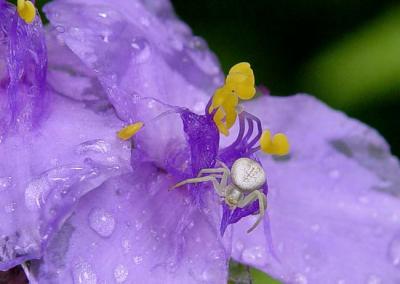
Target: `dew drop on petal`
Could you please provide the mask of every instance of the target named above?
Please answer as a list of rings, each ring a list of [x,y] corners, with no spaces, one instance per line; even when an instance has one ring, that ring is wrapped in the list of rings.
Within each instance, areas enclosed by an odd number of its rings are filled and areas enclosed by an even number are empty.
[[[133,260],[136,265],[137,263],[137,265],[142,263],[143,261],[143,257],[141,256],[134,256]]]
[[[134,60],[138,63],[143,63],[148,60],[151,54],[150,46],[147,40],[143,38],[133,38],[133,39],[131,43],[132,50],[133,48]]]
[[[25,204],[28,209],[32,211],[34,211],[40,208],[41,208],[42,199],[43,197],[49,189],[50,187],[48,182],[43,178],[39,178],[35,180],[34,180],[30,183],[28,185],[25,191]]]
[[[125,253],[129,253],[129,251],[130,251],[132,247],[131,243],[128,239],[124,239],[122,242],[122,246]]]
[[[369,284],[381,284],[382,282],[382,280],[376,275],[370,275],[368,278],[366,283]]]
[[[300,273],[297,273],[296,275],[295,273],[294,280],[293,282],[297,284],[307,284],[308,282],[307,277],[304,275]]]
[[[11,186],[12,181],[12,177],[0,177],[0,192],[6,189]]]
[[[115,228],[115,220],[112,214],[103,209],[95,208],[94,207],[89,214],[89,224],[92,229],[98,234],[103,237],[109,237],[113,232]]]
[[[244,243],[240,240],[238,240],[235,245],[235,246],[238,251],[242,251],[244,248]]]
[[[329,176],[333,179],[338,179],[340,177],[340,173],[339,170],[338,170],[334,169],[336,170],[332,170],[329,172]]]
[[[124,265],[120,264],[114,269],[114,277],[117,283],[122,283],[127,279],[128,275],[128,270]]]
[[[256,247],[246,248],[246,249],[242,251],[242,258],[244,262],[251,263],[256,263],[260,265],[264,264],[265,248],[261,246],[254,246]]]
[[[388,252],[391,263],[396,267],[399,267],[400,269],[400,235],[397,235],[390,243]]]
[[[89,152],[101,153],[105,153],[109,152],[111,147],[110,144],[103,140],[99,139],[94,139],[96,140],[92,140],[84,142],[79,145],[78,146],[76,150],[78,154],[85,154]]]
[[[97,277],[95,273],[93,271],[89,263],[84,262],[76,265],[73,272],[74,283],[91,284],[96,284],[97,282]]]
[[[99,12],[101,13],[98,13],[98,16],[102,18],[107,18],[108,17],[107,13],[103,12]]]
[[[16,203],[14,202],[7,204],[4,206],[4,209],[6,213],[10,213],[14,212],[16,207]]]
[[[314,224],[311,226],[311,230],[316,233],[317,232],[320,230],[320,225],[318,224]]]

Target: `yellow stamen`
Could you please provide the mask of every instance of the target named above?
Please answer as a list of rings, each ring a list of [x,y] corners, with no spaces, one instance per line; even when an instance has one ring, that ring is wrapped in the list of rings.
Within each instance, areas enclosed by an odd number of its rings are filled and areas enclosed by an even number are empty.
[[[226,86],[236,93],[239,98],[244,100],[248,100],[253,98],[256,92],[254,85],[255,81],[254,74],[249,63],[245,62],[241,62],[233,66],[230,70],[228,75],[226,79]]]
[[[288,154],[290,150],[290,145],[288,139],[286,135],[282,133],[278,133],[274,135],[271,140],[271,133],[269,130],[265,130],[267,131],[264,131],[260,139],[260,147],[262,151],[269,154],[282,156]]]
[[[144,125],[143,122],[136,122],[138,123],[131,124],[125,127],[118,132],[118,137],[123,140],[127,140],[134,136],[143,126]]]
[[[18,0],[17,3],[17,10],[20,17],[27,23],[32,23],[36,15],[36,10],[34,4],[30,1],[22,0]]]
[[[229,134],[229,131],[226,124],[225,124],[223,120],[225,116],[225,114],[222,108],[219,108],[216,112],[213,118],[214,122],[216,125],[220,133],[221,133],[226,136],[230,135]]]
[[[255,81],[253,72],[249,63],[243,62],[235,65],[231,68],[227,77],[224,85],[216,90],[212,99],[212,103],[208,111],[210,113],[216,109],[218,109],[215,114],[213,119],[220,132],[225,135],[229,135],[229,130],[235,123],[237,116],[237,112],[236,110],[239,102],[239,98],[246,100],[253,98],[256,92],[254,85]]]

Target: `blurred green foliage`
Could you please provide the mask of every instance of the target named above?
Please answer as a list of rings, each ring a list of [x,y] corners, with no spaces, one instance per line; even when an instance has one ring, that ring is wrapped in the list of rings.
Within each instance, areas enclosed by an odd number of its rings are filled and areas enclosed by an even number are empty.
[[[288,95],[300,92],[309,92],[333,107],[344,111],[351,116],[357,118],[378,129],[388,141],[394,153],[400,156],[400,124],[397,110],[400,106],[400,8],[397,1],[349,0],[284,0],[280,1],[260,0],[247,1],[241,0],[194,0],[190,1],[172,0],[178,15],[190,25],[195,33],[205,38],[220,60],[225,70],[239,61],[249,61],[254,68],[257,82],[266,85],[274,95]]]

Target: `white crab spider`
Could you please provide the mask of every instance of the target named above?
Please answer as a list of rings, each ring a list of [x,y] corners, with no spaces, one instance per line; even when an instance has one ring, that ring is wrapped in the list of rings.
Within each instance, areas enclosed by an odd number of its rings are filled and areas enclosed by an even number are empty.
[[[266,195],[260,190],[266,180],[265,172],[259,163],[249,158],[238,158],[233,164],[231,170],[223,163],[219,162],[223,167],[217,168],[207,168],[201,170],[196,178],[187,179],[176,184],[173,188],[176,188],[186,184],[211,181],[215,190],[219,196],[223,198],[226,203],[232,209],[237,207],[242,208],[258,199],[259,205],[259,215],[257,220],[247,232],[249,233],[255,229],[262,219],[264,215],[266,207]],[[230,176],[232,183],[228,184],[228,179]],[[208,173],[210,175],[201,176]]]

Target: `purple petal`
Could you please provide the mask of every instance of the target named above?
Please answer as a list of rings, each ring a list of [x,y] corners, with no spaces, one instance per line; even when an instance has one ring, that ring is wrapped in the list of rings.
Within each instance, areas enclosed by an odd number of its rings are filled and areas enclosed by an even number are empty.
[[[65,45],[63,41],[56,37],[58,32],[62,32],[62,28],[47,27],[46,34],[46,42],[48,50],[48,58],[49,64],[47,82],[50,88],[56,93],[76,101],[83,102],[87,108],[93,109],[95,112],[103,111],[112,107],[107,98],[105,91],[97,77],[95,72],[89,68]]]
[[[67,220],[59,233],[52,241],[42,260],[34,265],[33,273],[39,283],[79,283],[116,283],[160,283],[226,283],[227,275],[227,257],[216,228],[210,225],[201,213],[188,202],[188,192],[167,191],[173,181],[167,175],[154,171],[146,176],[138,173],[111,179],[81,199],[73,215]]]
[[[189,107],[195,110],[203,110],[209,94],[222,82],[222,75],[216,60],[204,43],[193,37],[188,27],[176,19],[168,2],[160,2],[150,1],[145,5],[139,1],[122,1],[114,2],[97,0],[87,1],[59,0],[48,4],[44,9],[53,27],[60,31],[58,36],[80,59],[89,68],[95,72],[117,112],[122,119],[128,122],[147,119],[152,112],[151,107],[143,114],[136,104],[138,97],[152,97],[174,105]]]
[[[36,17],[31,24],[27,24],[18,16],[15,6],[8,3],[0,2],[0,9],[0,43],[0,107],[2,110],[0,114],[0,142],[7,131],[14,129],[30,129],[38,124],[40,119],[45,112],[45,98],[47,59],[45,40],[40,17]]]
[[[5,270],[26,260],[39,257],[41,252],[41,246],[45,246],[47,240],[59,227],[70,211],[72,207],[82,195],[94,188],[110,177],[118,174],[129,169],[129,145],[120,141],[116,136],[116,131],[121,125],[112,112],[97,114],[89,110],[85,110],[81,103],[72,102],[64,98],[55,96],[50,103],[50,112],[38,130],[19,135],[11,135],[1,144],[0,151],[0,212],[1,225],[0,230],[0,270]]]
[[[234,259],[257,267],[284,281],[293,283],[394,283],[399,280],[400,238],[400,174],[399,161],[390,154],[389,146],[377,132],[361,123],[331,109],[310,96],[299,95],[287,98],[265,97],[257,99],[245,105],[247,109],[262,119],[264,125],[274,132],[282,131],[288,135],[292,146],[290,159],[272,159],[266,156],[261,158],[269,180],[268,210],[271,222],[271,229],[277,261],[267,249],[269,245],[261,227],[249,235],[245,233],[245,228],[253,223],[251,218],[243,219],[235,229],[233,248]]]

